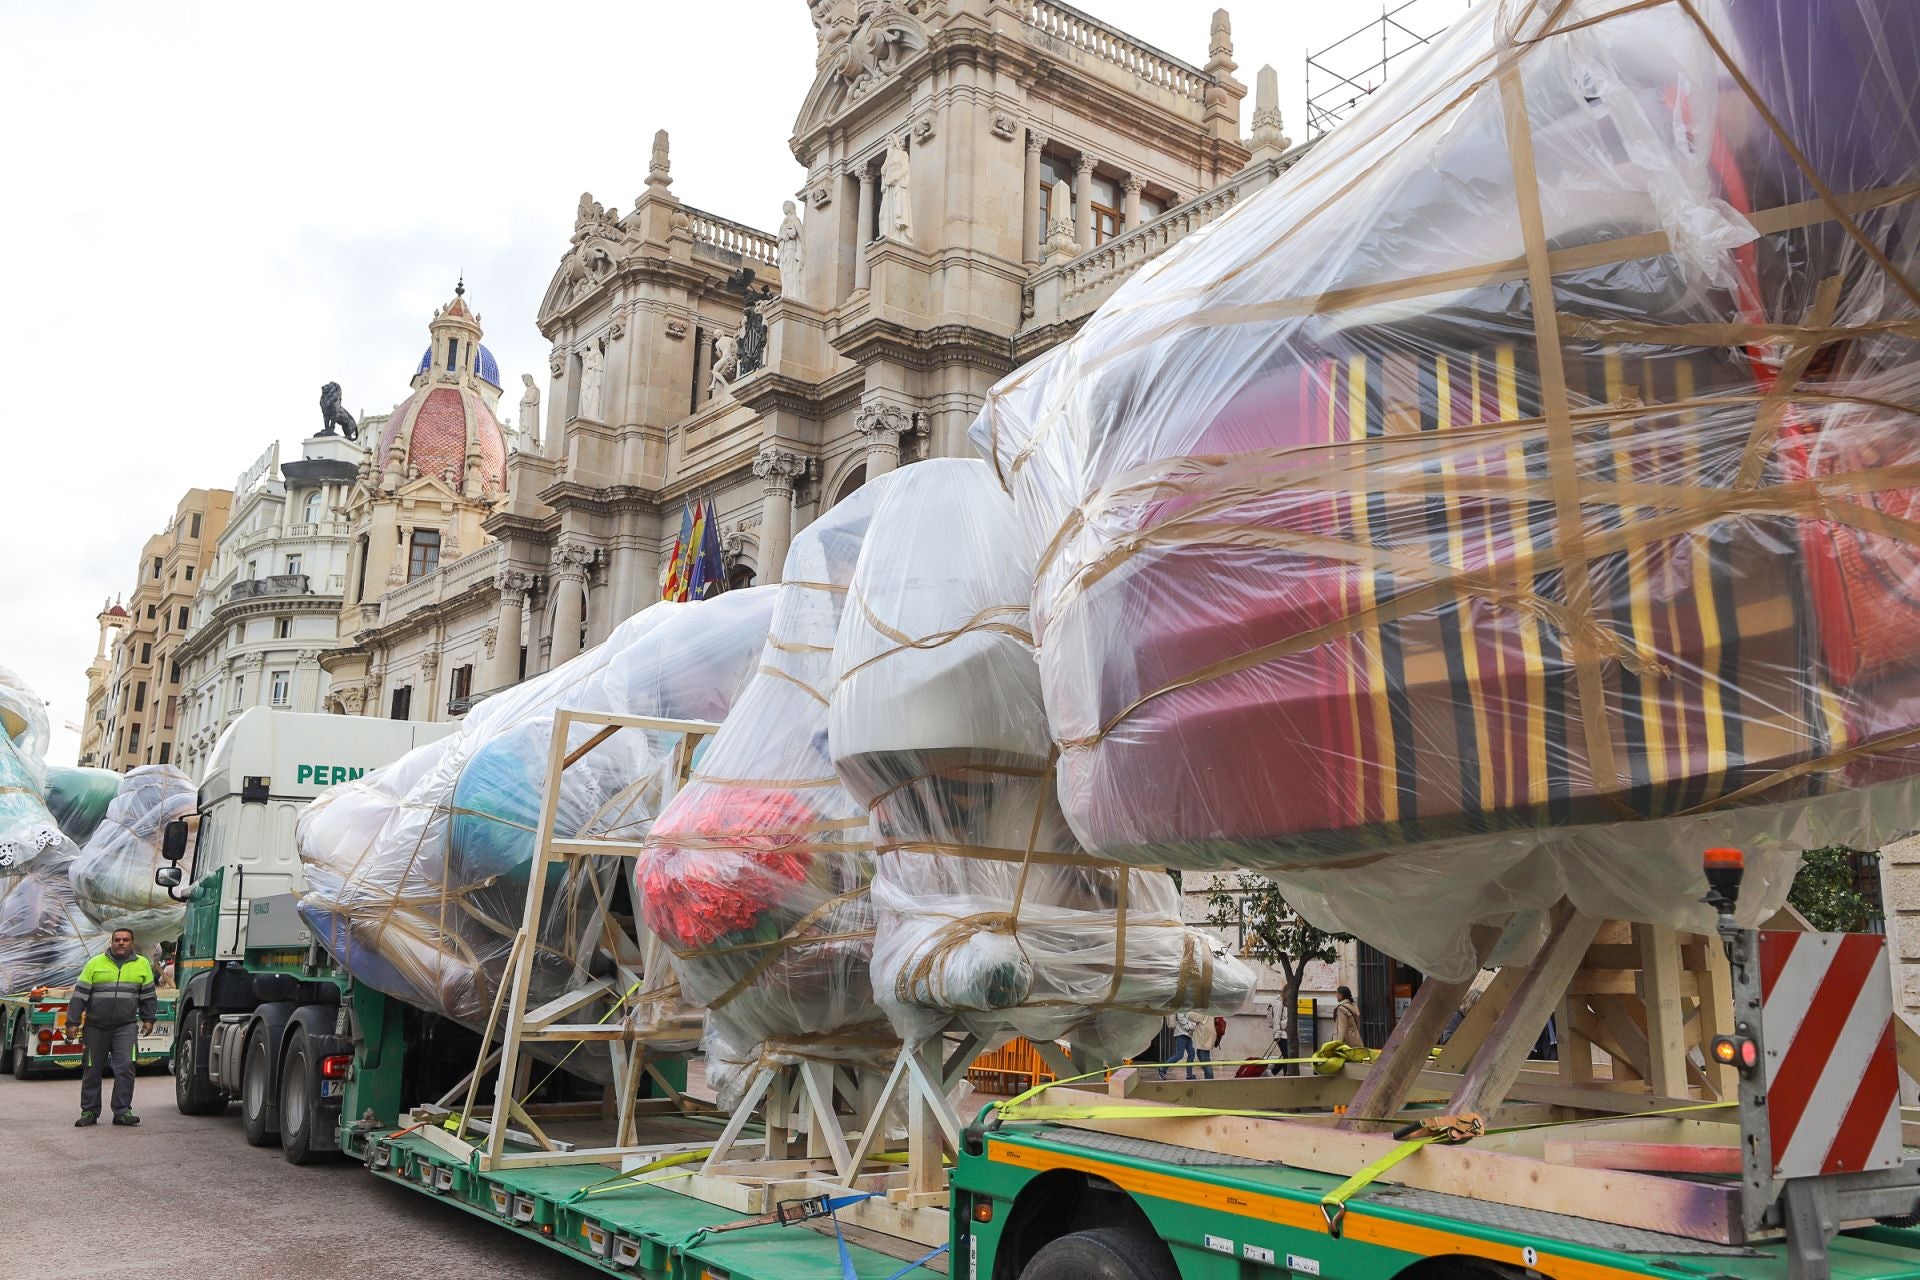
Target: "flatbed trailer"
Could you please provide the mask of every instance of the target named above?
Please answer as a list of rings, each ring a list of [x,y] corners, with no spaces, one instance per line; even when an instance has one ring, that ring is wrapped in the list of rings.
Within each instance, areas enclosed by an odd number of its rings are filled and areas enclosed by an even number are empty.
[[[0,1046],[5,1046],[7,1072],[20,1081],[51,1070],[78,1068],[83,1065],[83,1049],[77,1038],[69,1035],[65,1012],[72,993],[72,987],[44,987],[11,995],[0,995]],[[170,1065],[175,992],[169,987],[158,992],[156,1024],[153,1033],[136,1038],[135,1068],[167,1069]]]

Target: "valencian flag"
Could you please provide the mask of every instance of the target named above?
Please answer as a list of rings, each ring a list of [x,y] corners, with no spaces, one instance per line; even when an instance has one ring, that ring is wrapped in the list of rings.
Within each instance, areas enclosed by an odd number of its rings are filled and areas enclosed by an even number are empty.
[[[688,598],[694,600],[707,599],[726,590],[724,559],[718,533],[718,518],[710,497],[694,519],[696,529],[689,553],[690,566]]]
[[[662,601],[683,601],[687,599],[688,575],[691,549],[694,545],[694,514],[691,505],[683,503],[683,515],[681,527],[668,560],[662,584]]]

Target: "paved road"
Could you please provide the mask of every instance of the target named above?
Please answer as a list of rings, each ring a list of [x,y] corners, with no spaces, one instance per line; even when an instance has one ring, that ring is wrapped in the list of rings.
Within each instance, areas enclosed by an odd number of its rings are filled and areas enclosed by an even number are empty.
[[[237,1106],[226,1117],[194,1118],[177,1114],[168,1077],[141,1075],[135,1104],[145,1123],[135,1128],[71,1128],[78,1111],[78,1076],[23,1082],[0,1076],[0,1258],[39,1260],[26,1270],[34,1275],[145,1280],[164,1274],[184,1280],[298,1280],[305,1277],[411,1280],[510,1276],[517,1280],[585,1280],[597,1272],[429,1197],[380,1182],[350,1161],[300,1168],[286,1164],[277,1147],[249,1148],[241,1135]],[[152,1241],[152,1248],[135,1248],[132,1240]]]

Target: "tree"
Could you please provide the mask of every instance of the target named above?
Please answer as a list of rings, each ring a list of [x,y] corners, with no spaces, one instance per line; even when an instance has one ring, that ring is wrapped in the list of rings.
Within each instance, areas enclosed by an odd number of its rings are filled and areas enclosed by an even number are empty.
[[[1351,940],[1349,935],[1319,930],[1288,904],[1279,885],[1265,876],[1239,870],[1230,884],[1218,876],[1207,891],[1208,923],[1218,929],[1241,931],[1241,954],[1252,960],[1279,968],[1284,978],[1284,1004],[1289,1045],[1296,1056],[1304,1042],[1300,1032],[1298,998],[1307,963],[1314,961],[1331,962],[1337,958],[1337,944]]]
[[[1789,893],[1789,903],[1804,916],[1817,932],[1862,932],[1883,914],[1877,904],[1857,888],[1855,860],[1865,855],[1840,845],[1805,851]]]

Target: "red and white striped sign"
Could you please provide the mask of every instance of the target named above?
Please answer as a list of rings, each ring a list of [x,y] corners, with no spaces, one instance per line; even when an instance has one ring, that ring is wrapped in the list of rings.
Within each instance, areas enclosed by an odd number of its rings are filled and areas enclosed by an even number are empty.
[[[1889,965],[1884,938],[1871,935],[1760,931],[1759,937],[1767,1109],[1775,1177],[1792,1178],[1892,1167],[1900,1158],[1899,1089]]]

